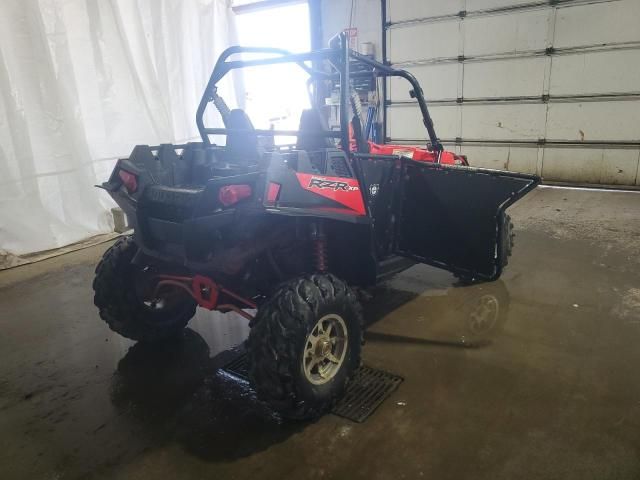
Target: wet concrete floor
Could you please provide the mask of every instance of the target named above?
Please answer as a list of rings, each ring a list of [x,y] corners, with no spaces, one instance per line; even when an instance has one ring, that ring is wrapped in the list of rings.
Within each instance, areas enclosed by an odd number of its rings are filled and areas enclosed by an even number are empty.
[[[457,288],[449,274],[424,266],[416,266],[376,289],[366,308],[369,326],[363,360],[369,365],[402,375],[406,381],[363,425],[330,415],[312,423],[283,423],[256,399],[246,384],[218,372],[249,332],[245,319],[199,311],[180,342],[154,350],[119,337],[102,324],[92,303],[92,268],[108,244],[0,273],[0,479],[153,478],[296,479],[300,478],[435,479],[640,479],[640,200],[640,194],[546,188],[537,190],[511,209],[517,232],[515,255],[500,282]]]

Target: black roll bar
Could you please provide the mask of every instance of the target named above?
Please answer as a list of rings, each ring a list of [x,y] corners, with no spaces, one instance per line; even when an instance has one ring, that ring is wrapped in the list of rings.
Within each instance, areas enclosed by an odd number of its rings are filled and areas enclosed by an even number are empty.
[[[376,76],[389,77],[400,77],[405,79],[411,84],[412,88],[410,95],[417,100],[423,118],[423,122],[427,130],[431,143],[433,149],[438,152],[443,150],[443,147],[436,135],[434,125],[429,113],[423,90],[414,75],[405,70],[399,70],[380,63],[370,58],[353,51],[349,51],[351,57],[366,64],[371,65],[376,73]]]
[[[343,151],[350,155],[349,125],[350,79],[373,74],[378,77],[400,77],[405,79],[412,85],[411,96],[416,99],[429,137],[431,149],[437,152],[442,151],[443,147],[436,134],[433,122],[430,116],[423,91],[415,77],[407,71],[396,69],[353,51],[348,48],[348,39],[346,33],[342,32],[329,41],[330,48],[295,54],[283,49],[263,47],[249,47],[233,46],[226,49],[217,60],[196,112],[196,123],[204,144],[210,146],[209,135],[214,134],[225,135],[236,131],[223,128],[207,128],[204,124],[204,114],[208,104],[216,97],[217,83],[232,70],[255,66],[294,63],[298,65],[314,79],[340,80],[340,132],[323,132],[318,135],[330,138],[340,137]],[[248,60],[226,61],[230,56],[242,53],[255,53],[270,54],[275,56]],[[303,62],[315,60],[328,60],[335,72],[326,72],[314,69]],[[349,66],[349,57],[372,67],[370,72],[358,72],[351,74]],[[298,131],[282,130],[255,130],[254,133],[260,136],[287,135],[297,136]]]

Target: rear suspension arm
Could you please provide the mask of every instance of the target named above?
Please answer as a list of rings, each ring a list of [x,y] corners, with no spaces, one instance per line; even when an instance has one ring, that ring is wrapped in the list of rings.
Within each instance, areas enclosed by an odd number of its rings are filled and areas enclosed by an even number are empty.
[[[245,311],[238,306],[232,303],[219,303],[220,293],[230,297],[246,308],[254,309],[258,307],[254,302],[218,284],[208,277],[200,275],[191,276],[161,275],[157,276],[158,281],[155,288],[155,294],[157,295],[162,286],[169,286],[181,289],[189,294],[200,306],[209,310],[215,310],[224,312],[233,311],[249,320],[253,320],[254,316]]]

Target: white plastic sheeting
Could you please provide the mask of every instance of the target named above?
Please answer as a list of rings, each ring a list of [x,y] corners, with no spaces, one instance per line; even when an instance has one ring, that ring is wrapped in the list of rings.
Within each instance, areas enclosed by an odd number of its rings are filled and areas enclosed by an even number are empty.
[[[135,144],[181,143],[198,137],[195,121],[195,110],[216,59],[223,49],[236,42],[233,15],[228,0],[1,0],[0,12],[0,258],[59,247],[112,229],[110,209],[114,205],[106,193],[92,186],[107,179],[116,158],[127,156]],[[223,96],[242,105],[230,80],[221,89]],[[210,121],[214,126],[220,120],[212,117]]]

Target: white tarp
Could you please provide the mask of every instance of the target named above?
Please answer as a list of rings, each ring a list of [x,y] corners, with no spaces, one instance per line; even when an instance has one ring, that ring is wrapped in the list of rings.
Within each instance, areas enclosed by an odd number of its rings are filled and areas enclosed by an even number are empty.
[[[114,205],[106,193],[92,186],[107,179],[116,158],[127,156],[135,144],[181,143],[198,137],[195,121],[195,110],[216,59],[223,49],[237,42],[230,2],[226,0],[1,0],[0,9],[0,256],[17,255],[59,247],[112,229],[110,209]],[[227,99],[242,104],[230,81],[220,89]]]

